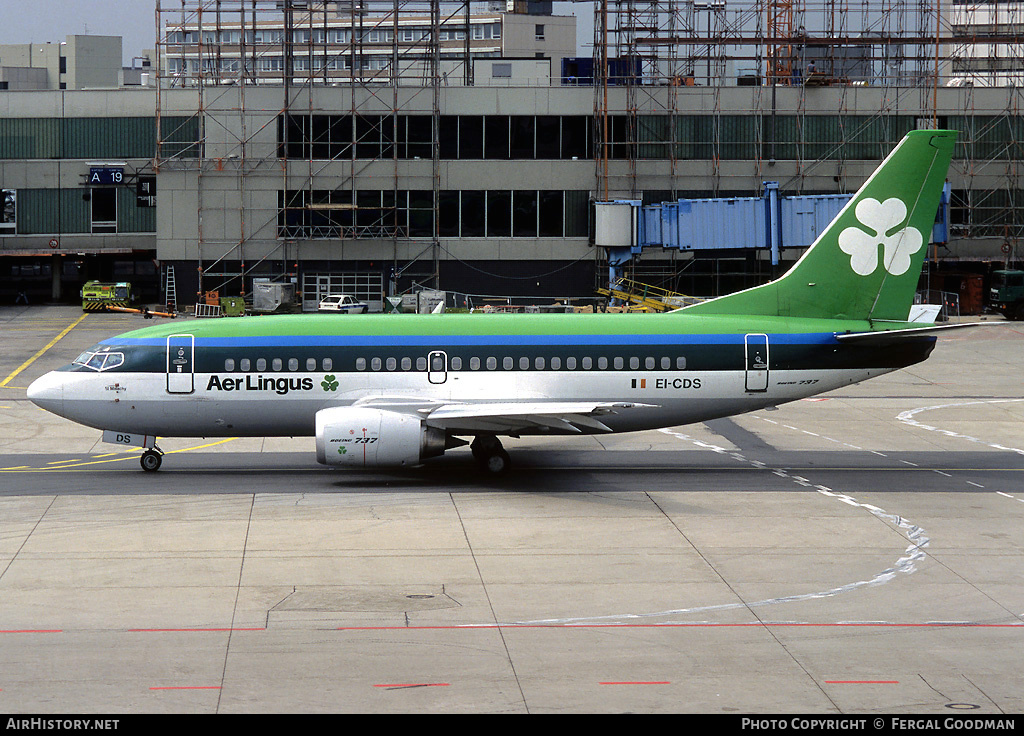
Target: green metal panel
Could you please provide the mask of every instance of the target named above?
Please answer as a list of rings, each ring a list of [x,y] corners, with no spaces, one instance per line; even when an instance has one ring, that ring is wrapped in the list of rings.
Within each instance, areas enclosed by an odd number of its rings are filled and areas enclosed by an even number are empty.
[[[99,117],[95,118],[0,118],[0,159],[59,159],[152,158],[156,151],[155,117]],[[163,117],[162,123],[165,139],[163,155],[189,158],[197,158],[200,150],[199,120],[197,116],[183,117]]]
[[[59,119],[21,118],[0,118],[0,159],[47,159],[59,157],[60,143],[60,132]]]
[[[638,157],[644,159],[665,159],[669,157],[670,125],[671,117],[663,116],[638,116],[637,123]]]
[[[981,160],[1014,158],[1019,158],[1019,143],[1024,126],[1019,116],[979,116],[951,116],[947,118],[947,125],[952,129],[961,131],[957,153],[958,157]]]
[[[829,159],[836,158],[841,142],[839,116],[804,116],[801,125],[804,144],[802,156],[806,160]]]
[[[89,203],[83,199],[83,190],[31,189],[18,189],[17,234],[36,234],[57,236],[67,233],[89,233],[91,228]]]
[[[759,128],[760,118],[752,115],[722,115],[720,121],[719,139],[721,159],[753,161],[760,156],[759,147],[761,139]]]
[[[199,158],[201,149],[201,134],[199,117],[194,115],[189,117],[161,117],[162,145],[159,154],[161,158]]]
[[[714,130],[711,115],[683,115],[676,118],[677,159],[694,160],[711,158],[713,153]]]
[[[76,159],[87,158],[148,158],[154,156],[155,146],[155,118],[142,118],[124,117],[122,118],[71,118],[62,120],[63,142],[61,153],[62,158]]]

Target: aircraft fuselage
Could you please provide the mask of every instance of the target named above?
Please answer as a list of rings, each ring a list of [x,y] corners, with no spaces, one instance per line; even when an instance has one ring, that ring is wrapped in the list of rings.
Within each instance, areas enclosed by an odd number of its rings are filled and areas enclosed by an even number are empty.
[[[639,405],[627,412],[609,414],[600,421],[616,433],[680,425],[776,405],[846,386],[926,359],[935,342],[928,336],[880,347],[839,343],[835,335],[869,326],[842,321],[763,317],[757,321],[761,332],[750,332],[750,323],[732,317],[669,315],[512,315],[368,316],[341,325],[335,316],[264,317],[161,325],[102,341],[76,362],[38,380],[31,389],[31,399],[44,408],[90,427],[162,436],[313,436],[316,412],[326,408],[371,403],[415,410],[429,423],[431,406],[479,402],[594,401]],[[451,434],[503,433],[480,418]],[[559,433],[552,426],[524,426],[514,434]]]

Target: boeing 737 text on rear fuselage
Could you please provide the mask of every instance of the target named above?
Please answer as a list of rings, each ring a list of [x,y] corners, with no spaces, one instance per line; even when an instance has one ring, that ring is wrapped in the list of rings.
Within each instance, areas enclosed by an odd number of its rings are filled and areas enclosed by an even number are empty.
[[[925,360],[934,346],[933,328],[907,322],[956,137],[955,132],[929,130],[909,133],[787,274],[767,284],[661,315],[380,315],[341,320],[320,314],[245,318],[152,326],[102,341],[67,366],[38,378],[28,389],[29,398],[44,409],[103,431],[106,441],[145,446],[141,467],[156,471],[162,461],[155,437],[316,436],[317,460],[330,466],[410,466],[470,442],[474,457],[493,474],[506,471],[510,461],[500,442],[500,436],[610,433],[678,426],[775,406],[868,379]]]

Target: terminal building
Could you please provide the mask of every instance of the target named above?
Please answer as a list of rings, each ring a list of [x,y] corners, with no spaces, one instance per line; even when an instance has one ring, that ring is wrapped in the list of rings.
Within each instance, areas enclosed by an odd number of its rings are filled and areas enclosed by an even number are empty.
[[[950,175],[951,205],[947,240],[930,246],[929,287],[969,295],[989,271],[1021,257],[1021,89],[1009,74],[977,77],[978,48],[998,36],[1003,69],[1015,69],[1021,47],[1017,22],[972,25],[978,35],[967,35],[965,16],[907,0],[869,0],[879,15],[844,10],[846,4],[796,10],[764,1],[697,3],[675,0],[575,4],[576,15],[557,14],[550,3],[338,2],[186,0],[156,6],[161,30],[146,83],[56,87],[0,90],[0,275],[0,301],[74,299],[84,279],[133,281],[146,301],[164,302],[168,273],[173,273],[177,305],[189,305],[207,292],[250,295],[254,279],[293,282],[306,309],[327,293],[350,293],[379,307],[385,295],[423,286],[477,296],[549,299],[590,296],[608,280],[608,253],[594,244],[594,202],[616,200],[643,202],[759,196],[769,180],[785,194],[839,194],[853,192],[909,129],[944,126],[963,131]],[[800,256],[800,249],[783,247],[781,266],[747,242],[718,242],[715,248],[648,248],[628,266],[631,277],[697,296],[724,293],[763,282]]]

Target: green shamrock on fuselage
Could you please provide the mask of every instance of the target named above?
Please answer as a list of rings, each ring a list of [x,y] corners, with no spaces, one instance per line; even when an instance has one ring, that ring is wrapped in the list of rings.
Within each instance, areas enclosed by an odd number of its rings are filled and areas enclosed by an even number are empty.
[[[334,375],[330,374],[325,376],[321,384],[324,391],[332,392],[338,389],[339,384]]]

